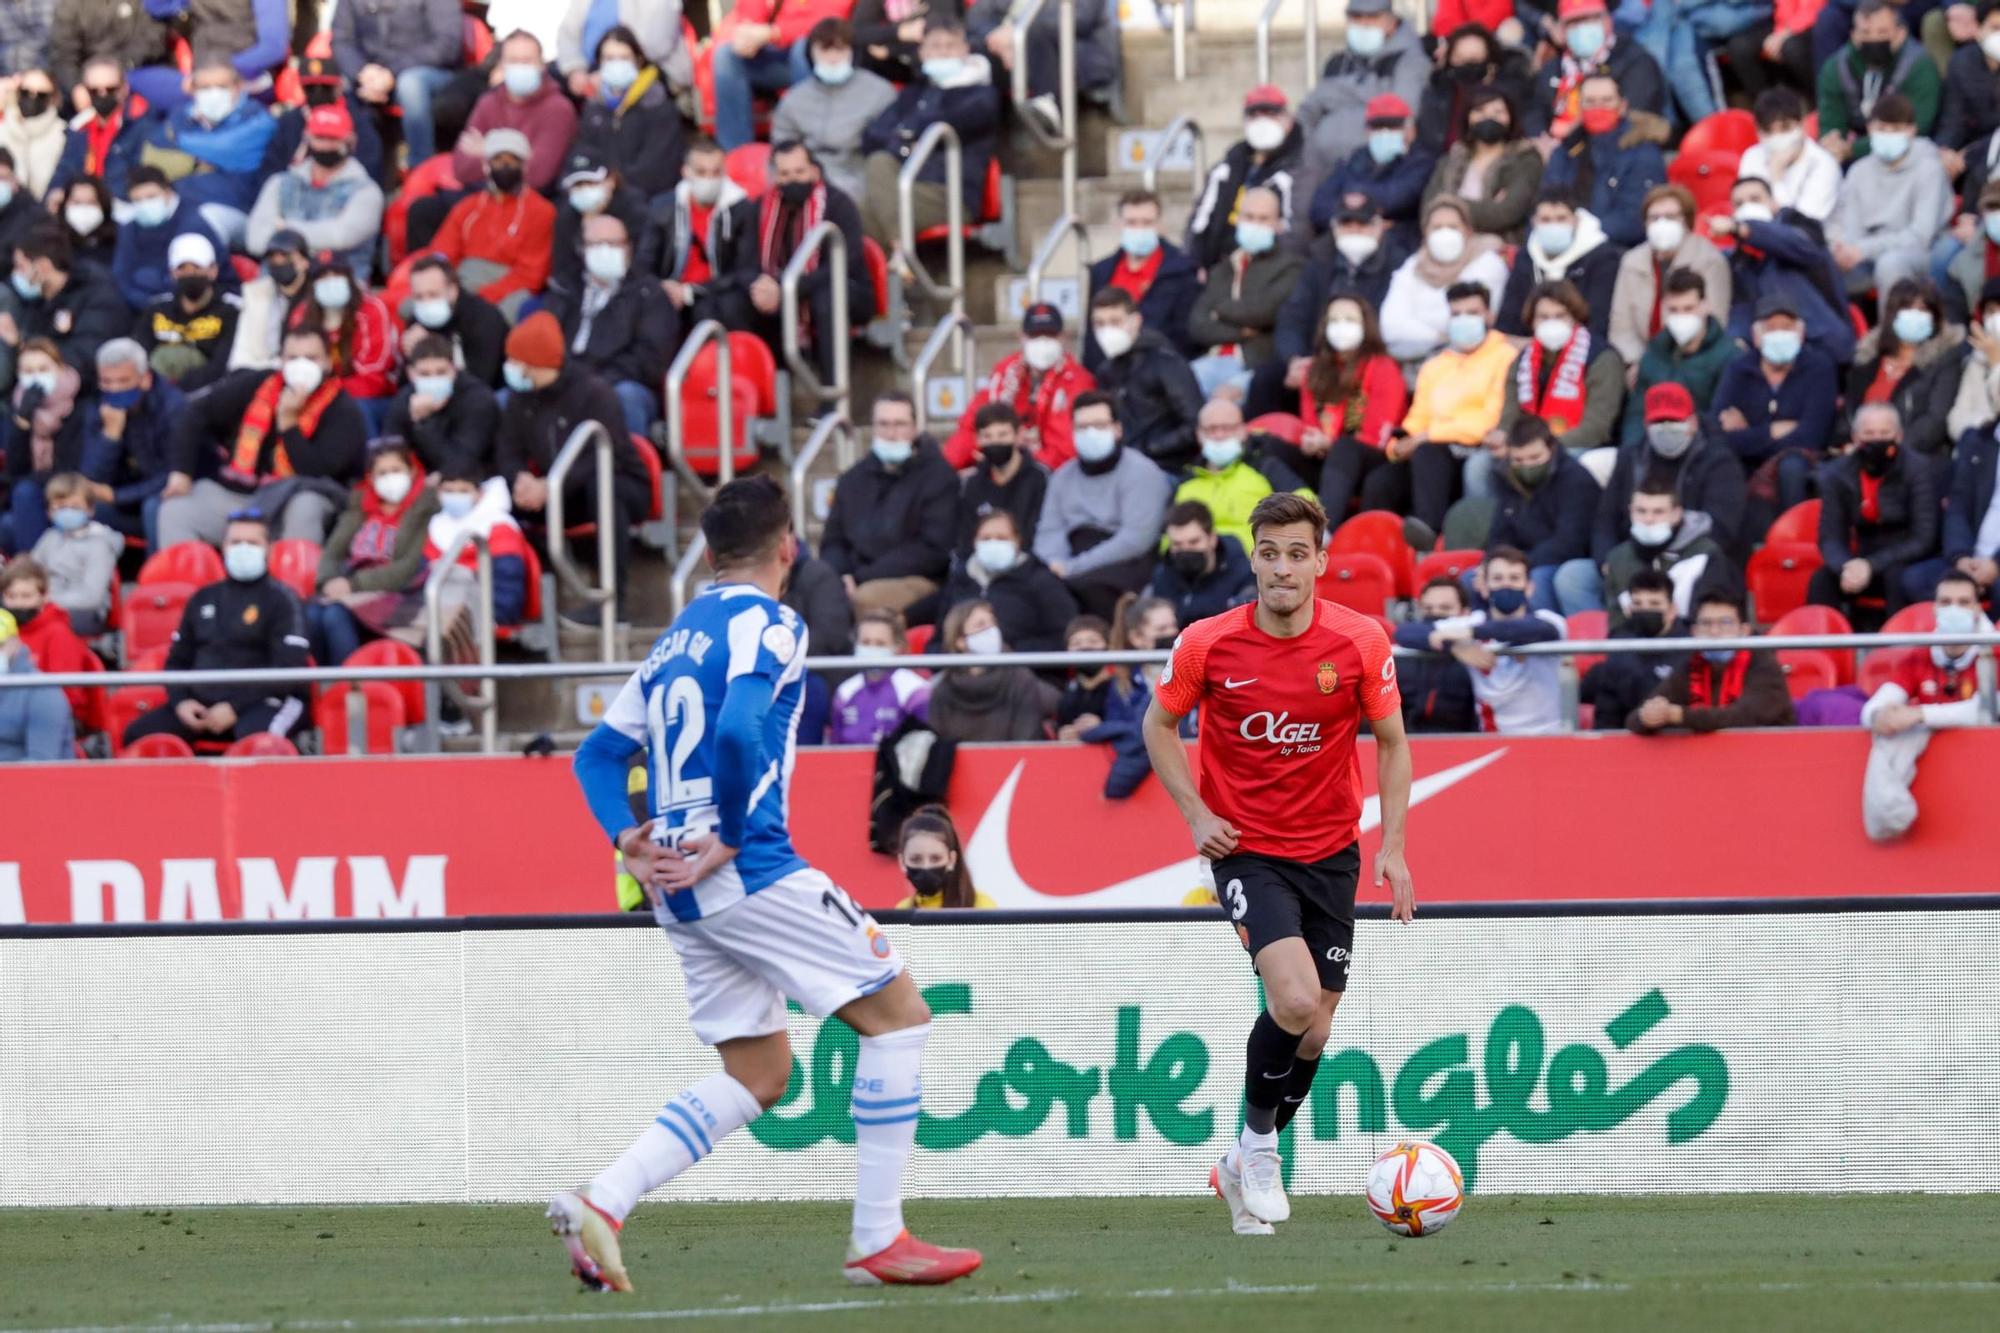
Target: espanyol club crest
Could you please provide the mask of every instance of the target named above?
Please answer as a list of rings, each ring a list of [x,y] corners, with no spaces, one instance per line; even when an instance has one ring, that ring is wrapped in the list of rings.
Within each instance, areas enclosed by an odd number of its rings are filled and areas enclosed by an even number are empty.
[[[1322,694],[1331,694],[1337,689],[1339,682],[1339,673],[1334,663],[1322,660],[1316,667],[1316,683]]]

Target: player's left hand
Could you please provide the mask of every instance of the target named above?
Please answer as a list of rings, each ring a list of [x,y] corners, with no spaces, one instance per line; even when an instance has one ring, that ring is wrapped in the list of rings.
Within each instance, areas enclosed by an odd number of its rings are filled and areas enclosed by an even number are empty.
[[[723,843],[714,834],[702,834],[682,840],[677,856],[669,850],[661,859],[652,882],[670,895],[688,889],[728,863],[737,853],[737,849]]]
[[[1392,901],[1391,920],[1408,923],[1414,916],[1414,886],[1403,853],[1385,848],[1377,852],[1374,883],[1379,889],[1386,878],[1390,886]]]

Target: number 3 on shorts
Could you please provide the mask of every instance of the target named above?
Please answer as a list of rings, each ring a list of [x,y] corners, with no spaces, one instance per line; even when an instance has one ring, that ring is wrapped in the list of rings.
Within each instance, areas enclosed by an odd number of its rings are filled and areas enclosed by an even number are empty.
[[[836,886],[825,891],[821,897],[822,906],[830,913],[839,915],[850,928],[858,928],[864,911],[843,888]]]
[[[1231,920],[1242,920],[1246,914],[1248,906],[1243,884],[1240,878],[1232,878],[1223,888],[1222,895],[1229,909]]]

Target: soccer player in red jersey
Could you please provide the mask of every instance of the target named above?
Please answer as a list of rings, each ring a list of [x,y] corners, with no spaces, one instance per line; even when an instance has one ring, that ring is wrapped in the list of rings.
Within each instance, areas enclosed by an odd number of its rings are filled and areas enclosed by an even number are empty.
[[[1326,515],[1312,499],[1276,492],[1258,503],[1250,518],[1258,599],[1183,629],[1149,708],[1143,730],[1154,769],[1188,823],[1198,851],[1210,861],[1220,899],[1263,981],[1266,1003],[1247,1041],[1246,1127],[1210,1177],[1239,1234],[1267,1234],[1290,1214],[1281,1179],[1276,1137],[1309,1092],[1350,967],[1359,866],[1358,828],[1363,801],[1355,738],[1364,714],[1376,740],[1383,840],[1374,864],[1374,883],[1391,885],[1394,920],[1411,920],[1415,894],[1403,851],[1412,766],[1389,639],[1377,619],[1313,596],[1325,564]],[[1182,717],[1201,705],[1199,786],[1177,732]]]

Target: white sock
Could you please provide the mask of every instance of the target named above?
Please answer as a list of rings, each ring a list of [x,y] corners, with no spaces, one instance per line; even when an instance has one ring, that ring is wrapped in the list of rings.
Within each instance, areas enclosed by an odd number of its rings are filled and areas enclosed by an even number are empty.
[[[929,1023],[874,1037],[861,1038],[856,1066],[852,1110],[856,1128],[857,1172],[852,1237],[856,1257],[871,1255],[891,1244],[903,1230],[902,1203],[902,1173],[912,1150],[920,1109],[922,1059]]]
[[[1239,1139],[1239,1147],[1242,1153],[1263,1152],[1276,1152],[1278,1148],[1278,1137],[1276,1133],[1259,1133],[1252,1130],[1246,1125],[1241,1132]]]
[[[617,1159],[592,1180],[586,1191],[590,1202],[621,1223],[643,1194],[669,1181],[708,1155],[722,1138],[760,1115],[762,1108],[745,1087],[730,1075],[718,1072],[669,1099],[652,1125]]]

